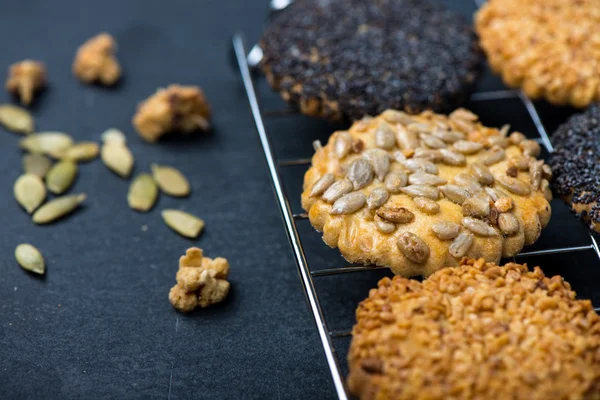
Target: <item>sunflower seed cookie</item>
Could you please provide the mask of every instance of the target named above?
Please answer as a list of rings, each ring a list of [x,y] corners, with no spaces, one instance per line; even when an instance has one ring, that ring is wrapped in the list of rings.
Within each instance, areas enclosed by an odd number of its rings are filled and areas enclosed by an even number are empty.
[[[457,265],[463,256],[497,262],[503,257],[515,256],[526,245],[534,243],[548,222],[551,214],[547,167],[535,158],[540,152],[539,144],[516,132],[506,136],[508,129],[500,130],[483,126],[476,115],[464,109],[459,109],[447,116],[428,111],[412,116],[400,111],[388,110],[376,117],[355,122],[349,130],[334,133],[326,146],[319,147],[312,159],[312,167],[305,173],[302,206],[307,212],[312,225],[322,233],[326,245],[338,248],[349,262],[390,267],[394,273],[406,276],[428,275],[444,267]],[[393,144],[379,139],[382,131],[391,132],[395,140]]]
[[[496,73],[500,74],[507,85],[522,88],[528,96],[535,99],[544,98],[557,105],[570,105],[583,108],[595,101],[600,101],[600,54],[598,47],[600,40],[600,3],[596,0],[579,0],[575,1],[553,0],[488,0],[477,14],[475,20],[476,30],[480,38],[480,43],[487,56],[490,66]]]
[[[570,285],[559,276],[545,277],[539,266],[530,272],[525,265],[510,263],[502,267],[485,261],[464,259],[459,268],[444,268],[422,282],[399,277],[382,279],[358,307],[349,356],[348,388],[360,399],[510,399],[535,400],[558,399],[600,399],[600,320],[589,300],[576,300]]]

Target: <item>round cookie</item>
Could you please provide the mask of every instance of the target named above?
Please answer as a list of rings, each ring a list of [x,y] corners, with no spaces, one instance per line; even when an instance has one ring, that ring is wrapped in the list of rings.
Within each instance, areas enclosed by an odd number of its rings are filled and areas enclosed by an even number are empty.
[[[355,119],[367,115],[376,115],[389,108],[401,109],[413,113],[429,109],[436,111],[448,111],[455,108],[468,97],[480,72],[483,56],[472,28],[463,17],[430,0],[341,0],[333,1],[311,0],[297,0],[275,17],[265,32],[260,44],[264,54],[261,66],[273,88],[287,101],[298,106],[304,114],[337,120],[347,117]]]
[[[360,399],[513,399],[533,400],[562,399],[600,399],[600,320],[589,300],[576,300],[570,285],[559,276],[547,278],[539,267],[529,272],[526,265],[510,263],[502,267],[479,260],[465,259],[458,268],[447,268],[439,271],[421,283],[396,276],[392,279],[384,278],[358,307],[349,356],[348,388]]]
[[[600,100],[600,52],[598,48],[600,41],[600,3],[596,0],[579,0],[575,1],[555,0],[488,0],[477,14],[475,20],[476,30],[480,38],[480,43],[487,56],[491,68],[501,75],[506,84],[513,87],[521,87],[529,97],[534,99],[543,98],[554,104],[584,107],[595,101]]]
[[[580,219],[584,221],[591,229],[600,232],[600,165],[598,161],[600,157],[600,104],[594,104],[582,113],[571,117],[566,123],[559,127],[552,136],[551,140],[554,145],[555,149],[550,160],[550,164],[554,177],[552,185],[553,191],[571,205],[572,209]]]
[[[463,256],[497,262],[503,257],[514,256],[525,246],[535,242],[550,218],[549,168],[534,158],[540,154],[540,145],[515,132],[506,137],[508,126],[501,130],[486,127],[477,122],[478,117],[467,110],[457,109],[449,117],[428,111],[412,116],[400,111],[388,110],[374,118],[369,117],[353,124],[349,131],[334,132],[325,148],[318,146],[310,169],[306,172],[301,201],[313,227],[322,232],[325,243],[331,247],[337,247],[349,262],[390,267],[394,273],[406,276],[428,275],[446,266],[456,266]]]

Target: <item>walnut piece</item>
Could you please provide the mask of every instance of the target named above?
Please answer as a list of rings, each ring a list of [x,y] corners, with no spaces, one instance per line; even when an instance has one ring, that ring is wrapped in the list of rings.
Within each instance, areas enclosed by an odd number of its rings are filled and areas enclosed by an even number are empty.
[[[46,84],[46,70],[44,64],[40,62],[31,60],[24,60],[10,66],[8,78],[6,82],[6,90],[19,96],[22,104],[28,105],[32,102],[34,93],[42,89]]]
[[[78,50],[73,65],[73,73],[77,78],[86,83],[91,83],[98,82],[108,86],[115,84],[119,80],[121,73],[121,68],[114,55],[116,48],[116,43],[111,35],[107,33],[101,33],[85,42]]]
[[[193,86],[170,85],[167,89],[161,88],[153,95],[140,104],[137,112],[133,119],[133,123],[140,136],[150,142],[154,142],[165,134],[176,131],[184,133],[189,133],[199,129],[207,131],[210,127],[211,109],[201,88]]]
[[[213,259],[203,256],[203,251],[198,248],[194,247],[187,250],[185,255],[180,258],[179,263],[179,270],[176,275],[177,283],[170,291],[169,295],[169,299],[172,305],[181,312],[191,312],[198,306],[204,308],[224,300],[228,295],[230,288],[230,284],[227,280],[229,273],[229,264],[226,259],[220,257]]]

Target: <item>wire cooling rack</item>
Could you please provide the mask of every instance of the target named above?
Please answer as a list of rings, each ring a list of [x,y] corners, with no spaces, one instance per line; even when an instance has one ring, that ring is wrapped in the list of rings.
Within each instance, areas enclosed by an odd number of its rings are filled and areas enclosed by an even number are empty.
[[[233,48],[254,121],[264,152],[270,175],[289,240],[293,250],[301,282],[318,331],[328,366],[332,375],[333,383],[339,399],[346,400],[351,397],[344,383],[344,375],[334,340],[350,336],[350,324],[341,330],[331,330],[326,320],[324,310],[315,285],[315,279],[322,277],[382,269],[382,267],[370,266],[346,266],[315,270],[310,268],[296,222],[308,218],[306,213],[293,213],[291,204],[284,187],[281,173],[283,169],[296,166],[309,166],[311,160],[307,158],[293,158],[279,161],[274,152],[271,138],[265,125],[265,118],[269,116],[293,116],[299,112],[289,108],[276,112],[265,113],[261,108],[254,79],[252,73],[244,36],[237,33],[233,39]],[[536,105],[520,91],[510,90],[498,90],[474,93],[470,99],[471,104],[507,99],[518,99],[524,107],[535,128],[538,137],[534,139],[542,144],[549,154],[554,150]],[[555,247],[519,253],[516,258],[553,255],[562,253],[593,252],[595,261],[600,261],[600,250],[594,236],[588,233],[590,244],[566,247]],[[475,0],[476,6],[481,7],[482,1]],[[302,182],[297,182],[298,187],[302,187]],[[581,223],[579,229],[585,229]],[[357,303],[350,306],[355,308]]]

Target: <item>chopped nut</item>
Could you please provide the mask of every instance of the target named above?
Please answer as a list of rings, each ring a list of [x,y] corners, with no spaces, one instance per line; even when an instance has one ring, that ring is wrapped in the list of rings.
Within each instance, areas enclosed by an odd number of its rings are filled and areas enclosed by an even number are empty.
[[[153,95],[140,104],[137,112],[133,119],[133,123],[140,136],[150,142],[154,142],[167,133],[178,131],[185,133],[189,133],[199,129],[207,131],[210,127],[211,109],[201,89],[196,86],[189,86],[171,85],[165,89],[160,89]]]
[[[185,255],[180,258],[179,263],[179,270],[177,273],[177,283],[171,290],[169,294],[169,299],[172,305],[180,311],[185,312],[193,311],[198,305],[203,308],[207,307],[213,304],[223,301],[229,293],[230,285],[227,280],[229,273],[229,264],[227,260],[219,257],[214,259],[203,257],[203,253],[201,249],[194,247],[187,250]]]
[[[22,104],[27,105],[31,104],[35,92],[43,88],[46,84],[46,70],[44,64],[40,62],[31,60],[24,60],[10,66],[8,78],[6,82],[6,90],[19,96]]]
[[[85,42],[78,50],[73,65],[73,73],[77,78],[86,83],[98,82],[108,86],[115,84],[119,80],[121,73],[121,68],[114,55],[116,48],[116,44],[112,36],[107,33],[101,33]]]

